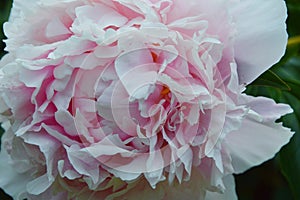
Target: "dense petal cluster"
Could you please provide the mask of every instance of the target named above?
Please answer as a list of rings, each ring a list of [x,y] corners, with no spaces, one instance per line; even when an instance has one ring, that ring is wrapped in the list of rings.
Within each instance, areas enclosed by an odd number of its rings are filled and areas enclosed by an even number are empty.
[[[285,29],[286,9],[283,0],[187,0],[32,0],[26,1],[15,0],[9,21],[4,26],[8,54],[1,60],[0,79],[0,108],[2,125],[5,130],[2,140],[0,159],[0,187],[17,199],[188,199],[235,199],[233,174],[242,172],[271,158],[291,138],[292,132],[274,121],[291,111],[290,107],[262,97],[251,97],[242,93],[246,84],[251,82],[280,59],[284,52],[287,36]]]

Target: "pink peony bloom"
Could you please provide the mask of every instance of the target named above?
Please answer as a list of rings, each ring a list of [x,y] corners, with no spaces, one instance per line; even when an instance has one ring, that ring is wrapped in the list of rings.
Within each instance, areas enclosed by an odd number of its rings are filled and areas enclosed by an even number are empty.
[[[250,83],[280,59],[284,53],[287,37],[285,28],[286,8],[283,0],[96,0],[15,0],[9,21],[4,26],[8,54],[1,61],[0,77],[1,81],[0,119],[5,130],[2,140],[0,159],[0,187],[16,199],[51,199],[55,200],[74,199],[121,199],[166,199],[225,199],[232,200],[236,198],[233,174],[240,173],[273,157],[292,136],[291,131],[274,121],[283,115],[293,111],[288,105],[276,104],[273,100],[262,97],[251,97],[242,93],[246,84]]]

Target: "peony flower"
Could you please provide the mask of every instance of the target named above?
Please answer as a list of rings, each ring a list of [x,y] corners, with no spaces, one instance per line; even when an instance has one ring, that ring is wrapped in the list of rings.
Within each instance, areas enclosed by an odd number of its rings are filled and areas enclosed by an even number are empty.
[[[33,0],[27,1],[15,0],[9,21],[4,26],[8,54],[1,61],[0,109],[2,126],[5,130],[2,140],[0,159],[0,187],[16,199],[136,199],[236,199],[233,174],[238,174],[271,158],[290,140],[292,133],[274,120],[292,111],[288,105],[276,104],[272,99],[243,95],[245,87],[280,59],[284,53],[287,37],[285,28],[286,8],[283,0],[187,0]]]

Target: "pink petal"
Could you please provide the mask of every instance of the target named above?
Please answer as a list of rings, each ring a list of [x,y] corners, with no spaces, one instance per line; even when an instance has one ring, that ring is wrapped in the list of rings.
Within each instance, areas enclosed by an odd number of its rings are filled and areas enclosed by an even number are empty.
[[[244,95],[242,98],[245,104],[250,107],[250,109],[254,111],[262,117],[264,122],[273,122],[277,119],[286,114],[290,113],[294,112],[293,111],[289,105],[285,104],[276,104],[276,102],[272,99],[267,98],[263,97],[253,97]]]
[[[242,127],[238,130],[230,133],[226,136],[225,140],[230,153],[232,158],[232,162],[235,173],[241,173],[250,168],[251,167],[258,165],[267,160],[272,158],[281,148],[283,146],[288,143],[293,134],[288,128],[284,128],[281,124],[277,124],[273,122],[263,123],[256,121],[253,119],[245,118],[243,122]]]
[[[231,13],[233,15],[237,28],[237,32],[235,44],[235,56],[238,66],[239,79],[240,83],[250,83],[279,60],[283,56],[287,42],[288,34],[287,36],[285,21],[287,17],[286,5],[283,0],[242,0],[232,8]]]

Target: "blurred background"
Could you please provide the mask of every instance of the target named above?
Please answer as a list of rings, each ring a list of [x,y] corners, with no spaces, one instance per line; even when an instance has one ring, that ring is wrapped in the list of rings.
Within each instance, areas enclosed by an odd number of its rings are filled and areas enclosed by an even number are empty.
[[[240,200],[285,200],[300,199],[300,110],[300,0],[286,0],[288,8],[288,17],[287,21],[289,37],[289,41],[286,53],[283,59],[248,87],[246,93],[257,96],[265,96],[273,98],[275,101],[290,104],[293,108],[295,112],[281,119],[285,125],[293,129],[296,133],[289,144],[282,149],[274,158],[257,167],[252,168],[245,173],[236,176],[236,188],[238,196]],[[1,0],[0,5],[0,25],[7,21],[12,2],[12,0]],[[1,40],[0,47],[0,58],[6,53],[4,51],[5,45],[2,41],[5,37],[1,28],[0,35]],[[4,193],[3,190],[0,190],[0,200],[8,200],[12,199]],[[3,131],[0,130],[0,137]]]

